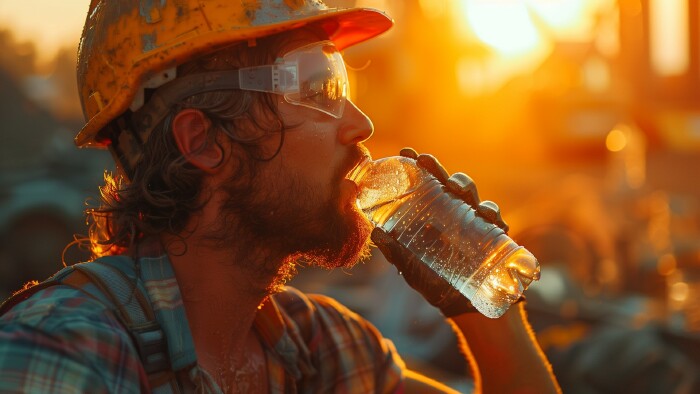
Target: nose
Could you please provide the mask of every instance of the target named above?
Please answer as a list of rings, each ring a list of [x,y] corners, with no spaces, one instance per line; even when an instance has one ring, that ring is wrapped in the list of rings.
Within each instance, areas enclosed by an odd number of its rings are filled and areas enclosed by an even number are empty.
[[[352,144],[358,144],[370,138],[373,133],[374,129],[373,125],[369,117],[365,114],[351,101],[347,100],[345,108],[341,120],[341,124],[338,133],[338,137],[340,142],[345,145]]]

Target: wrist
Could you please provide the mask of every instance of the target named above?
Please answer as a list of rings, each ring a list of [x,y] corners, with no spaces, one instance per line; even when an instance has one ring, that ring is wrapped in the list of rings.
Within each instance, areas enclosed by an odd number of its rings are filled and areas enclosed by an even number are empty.
[[[442,313],[446,318],[452,318],[460,315],[467,314],[481,314],[471,303],[469,300],[462,296],[463,300],[458,300],[446,306],[442,307],[438,307]],[[522,294],[509,308],[509,310],[517,307],[515,305],[522,304],[526,301],[526,297]]]

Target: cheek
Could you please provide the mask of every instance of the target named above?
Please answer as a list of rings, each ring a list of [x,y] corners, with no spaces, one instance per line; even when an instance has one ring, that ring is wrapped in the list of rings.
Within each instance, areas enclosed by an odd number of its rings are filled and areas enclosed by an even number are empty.
[[[283,149],[282,165],[286,166],[291,169],[311,179],[316,178],[327,179],[329,175],[333,173],[333,155],[332,142],[320,135],[316,135],[313,133],[301,132],[287,140]]]
[[[280,112],[287,125],[292,127],[286,131],[284,143],[281,154],[285,165],[294,168],[302,174],[306,174],[310,177],[315,177],[328,179],[329,174],[333,174],[334,155],[337,148],[336,127],[331,117],[318,111],[308,108],[287,103],[283,98],[278,102]]]
[[[336,145],[336,141],[335,134],[330,126],[321,122],[306,120],[293,129],[287,130],[285,137],[285,142],[282,151],[285,157],[296,162],[303,163],[308,163],[308,165],[320,165],[329,166],[332,161]]]

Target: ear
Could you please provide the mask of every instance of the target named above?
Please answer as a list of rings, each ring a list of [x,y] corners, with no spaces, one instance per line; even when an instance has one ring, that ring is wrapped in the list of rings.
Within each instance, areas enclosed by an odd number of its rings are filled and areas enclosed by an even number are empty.
[[[172,130],[175,141],[179,149],[183,155],[191,164],[208,173],[214,173],[224,159],[224,153],[221,147],[212,141],[208,140],[209,130],[211,126],[210,120],[200,111],[196,109],[183,109],[174,118],[172,124]]]

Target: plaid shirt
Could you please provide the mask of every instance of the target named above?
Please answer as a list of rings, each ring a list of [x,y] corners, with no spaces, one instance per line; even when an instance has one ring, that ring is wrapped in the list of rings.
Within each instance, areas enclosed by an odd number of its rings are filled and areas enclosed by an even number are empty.
[[[76,289],[66,286],[53,286],[41,290],[16,306],[0,318],[0,392],[42,393],[67,392],[98,392],[137,393],[149,383],[137,352],[127,331],[107,306]],[[383,338],[371,324],[330,298],[318,295],[305,295],[291,287],[269,298],[256,316],[254,328],[262,339],[266,354],[269,389],[271,393],[371,393],[401,392],[403,363],[391,342]],[[220,389],[209,375],[197,367],[194,346],[177,282],[167,256],[140,258],[141,275],[158,321],[166,335],[173,370],[188,369],[189,382],[203,392],[221,393]]]

